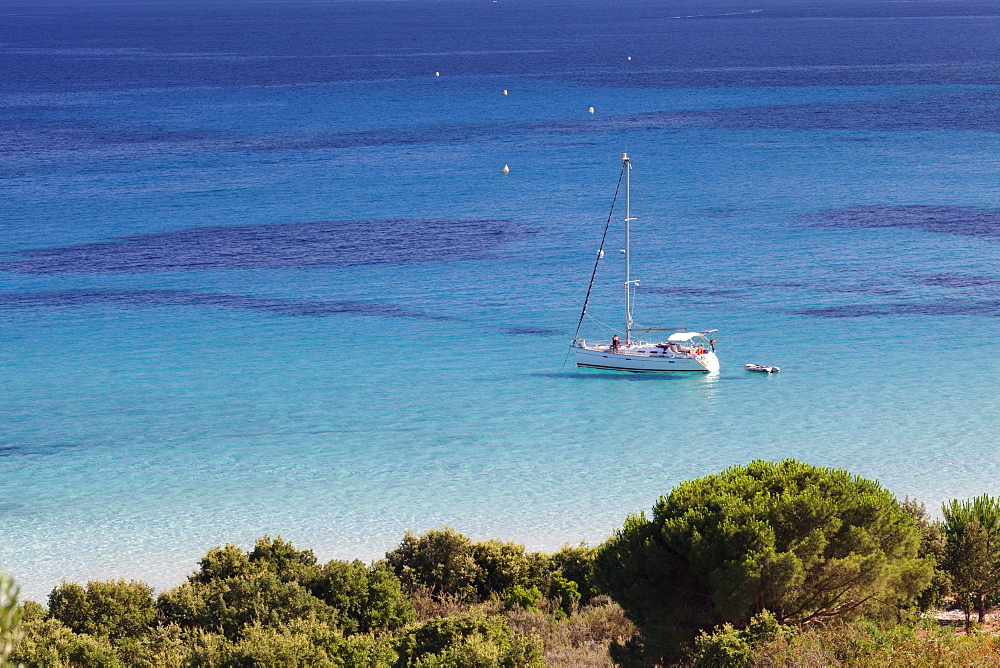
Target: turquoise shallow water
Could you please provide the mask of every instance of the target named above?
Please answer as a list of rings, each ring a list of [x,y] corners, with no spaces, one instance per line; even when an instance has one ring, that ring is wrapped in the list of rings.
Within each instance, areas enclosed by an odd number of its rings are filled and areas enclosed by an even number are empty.
[[[449,51],[394,44],[400,63],[359,77],[270,63],[247,80],[234,75],[182,85],[156,69],[104,84],[26,84],[0,97],[8,124],[0,166],[3,176],[0,373],[0,565],[15,572],[27,596],[41,600],[58,581],[135,576],[161,588],[177,584],[211,546],[277,532],[325,558],[377,558],[410,531],[450,525],[476,538],[499,536],[545,550],[584,540],[595,542],[682,480],[756,458],[790,457],[849,469],[937,507],[944,499],[999,492],[997,454],[1000,297],[998,83],[988,80],[996,50],[959,62],[914,55],[893,65],[870,53],[780,56],[782,64],[739,52],[695,78],[698,65],[601,64],[610,47],[582,64],[569,53],[594,38],[579,26],[555,45],[528,35],[511,45],[509,74],[477,37]],[[635,163],[640,323],[721,329],[719,377],[666,377],[576,371],[565,358],[625,149]],[[501,244],[473,234],[479,249],[455,251],[451,232],[433,237],[429,255],[408,261],[431,219],[468,234],[474,219],[495,221],[509,233]],[[997,18],[932,17],[913,21],[912,39],[937,25],[941,39],[990,41]],[[819,18],[810,4],[764,6],[798,26],[828,25],[862,38],[881,25],[874,19]],[[609,252],[591,313],[617,323],[618,257]],[[347,220],[313,247],[262,226]],[[174,60],[239,61],[234,45],[203,46]],[[238,226],[264,234],[259,246],[225,232],[213,247],[197,229]],[[723,40],[763,25],[716,17],[709,31]],[[746,375],[746,361],[781,365],[780,376]],[[139,252],[127,270],[102,271],[127,248]],[[633,16],[612,16],[609,35],[636,30]],[[46,270],[23,250],[56,251]],[[87,57],[117,63],[132,51],[112,51]],[[359,248],[376,249],[365,264],[351,264]],[[247,259],[280,257],[277,266],[255,266]],[[28,47],[8,40],[2,47],[17,55]]]

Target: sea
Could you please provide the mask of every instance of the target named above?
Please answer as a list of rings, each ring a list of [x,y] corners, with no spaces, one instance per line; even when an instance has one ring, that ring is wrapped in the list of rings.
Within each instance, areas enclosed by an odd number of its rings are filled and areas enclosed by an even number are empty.
[[[161,591],[179,584],[211,547],[279,534],[322,559],[378,559],[410,532],[450,526],[475,539],[511,539],[537,551],[600,541],[682,481],[759,459],[793,458],[875,479],[901,498],[917,498],[937,517],[942,502],[1000,490],[1000,4],[973,0],[5,0],[0,8],[0,568],[14,574],[24,597],[42,602],[59,582],[141,578]],[[634,318],[641,328],[716,330],[720,374],[636,374],[577,369],[568,350],[574,336],[604,342],[624,328],[623,258],[622,153],[632,160]],[[583,303],[608,221],[610,228],[579,335]],[[778,365],[778,374],[747,374],[745,363]]]

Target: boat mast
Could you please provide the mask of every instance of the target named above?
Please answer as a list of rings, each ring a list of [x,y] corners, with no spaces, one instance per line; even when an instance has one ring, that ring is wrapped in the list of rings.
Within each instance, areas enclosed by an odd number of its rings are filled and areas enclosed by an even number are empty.
[[[625,194],[625,247],[624,251],[625,259],[625,345],[630,345],[630,333],[633,323],[631,309],[631,292],[632,282],[630,276],[630,222],[635,219],[630,217],[630,179],[631,165],[627,153],[622,153],[622,159],[625,169],[625,181],[626,185]]]

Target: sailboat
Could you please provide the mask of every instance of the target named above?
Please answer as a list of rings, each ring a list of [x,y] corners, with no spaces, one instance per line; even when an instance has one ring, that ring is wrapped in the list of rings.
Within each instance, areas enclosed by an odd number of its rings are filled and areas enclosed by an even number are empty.
[[[579,332],[585,317],[598,266],[604,255],[604,245],[611,219],[609,215],[580,318],[571,346],[578,367],[637,372],[693,372],[714,373],[719,371],[720,365],[715,349],[715,339],[711,336],[719,330],[695,331],[636,327],[632,314],[635,290],[640,282],[632,278],[630,263],[631,223],[636,219],[631,217],[630,204],[630,176],[632,167],[628,154],[622,153],[625,186],[624,249],[624,342],[615,334],[610,342],[594,342],[579,338]],[[661,341],[648,341],[645,337],[662,337],[668,331],[673,332]]]

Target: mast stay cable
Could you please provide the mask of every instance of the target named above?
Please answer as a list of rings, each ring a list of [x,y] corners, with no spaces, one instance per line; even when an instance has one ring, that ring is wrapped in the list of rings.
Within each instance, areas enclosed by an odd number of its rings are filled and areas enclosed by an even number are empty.
[[[573,342],[575,343],[578,339],[578,335],[584,319],[587,314],[587,307],[594,283],[598,266],[603,254],[603,250],[620,187],[622,179],[625,173],[626,165],[623,165],[619,178],[615,193],[602,238],[601,242],[584,302],[581,314],[574,336]]]

